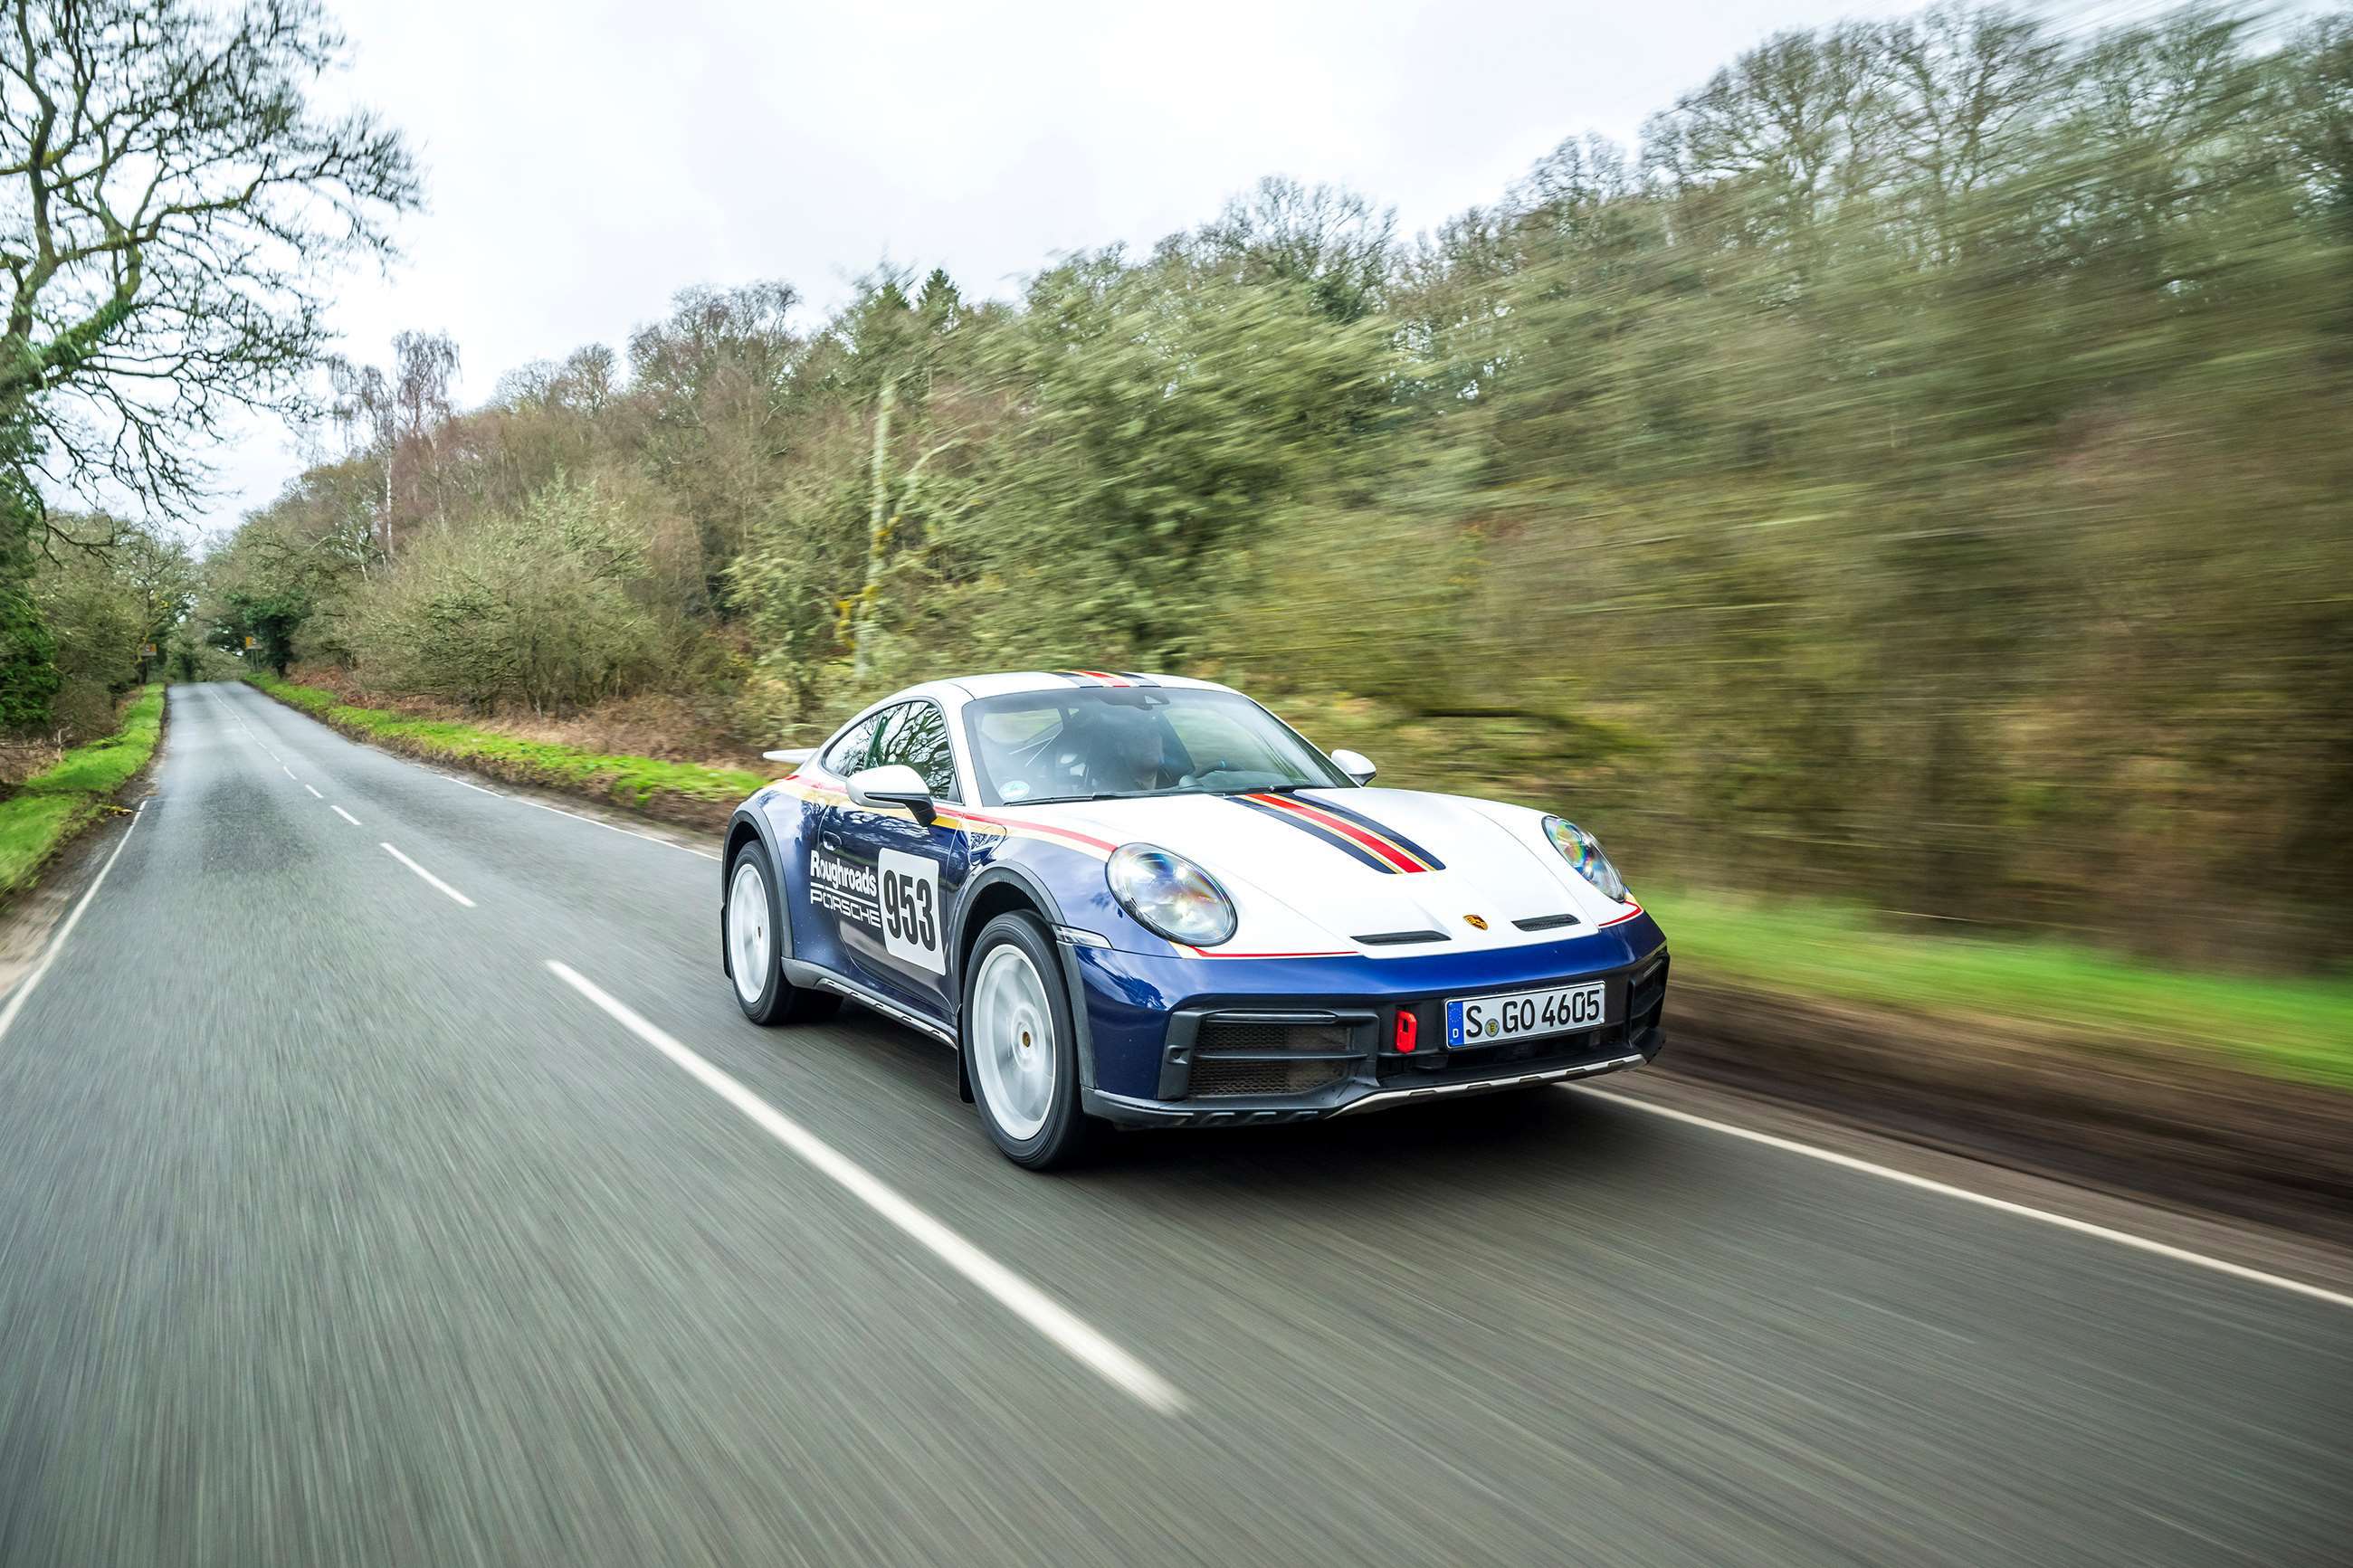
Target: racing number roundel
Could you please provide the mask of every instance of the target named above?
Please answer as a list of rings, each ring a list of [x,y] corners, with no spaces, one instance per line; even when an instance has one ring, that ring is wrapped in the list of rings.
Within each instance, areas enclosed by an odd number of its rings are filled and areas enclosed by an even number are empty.
[[[878,856],[879,892],[885,950],[894,960],[942,975],[945,971],[943,938],[946,913],[941,902],[938,863],[926,858],[884,847]]]

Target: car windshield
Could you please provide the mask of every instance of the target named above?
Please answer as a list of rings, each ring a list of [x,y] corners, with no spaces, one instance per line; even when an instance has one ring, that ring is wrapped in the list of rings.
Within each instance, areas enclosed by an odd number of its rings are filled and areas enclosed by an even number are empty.
[[[1155,687],[1144,689],[1090,688],[1017,693],[974,700],[963,710],[982,799],[990,805],[1185,794],[1221,794],[1299,788],[1352,787],[1352,782],[1308,742],[1250,699],[1227,691]]]

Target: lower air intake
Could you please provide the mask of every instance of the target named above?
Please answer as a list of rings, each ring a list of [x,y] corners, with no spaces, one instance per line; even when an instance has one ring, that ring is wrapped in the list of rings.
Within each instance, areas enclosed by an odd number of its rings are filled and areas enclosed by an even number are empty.
[[[1205,1023],[1196,1042],[1199,1052],[1250,1051],[1344,1052],[1351,1049],[1349,1030],[1341,1024],[1295,1024],[1244,1019],[1213,1017]]]
[[[1191,1072],[1190,1091],[1192,1098],[1287,1095],[1314,1090],[1342,1080],[1350,1069],[1350,1062],[1335,1060],[1305,1060],[1293,1062],[1250,1060],[1226,1060],[1197,1058]]]

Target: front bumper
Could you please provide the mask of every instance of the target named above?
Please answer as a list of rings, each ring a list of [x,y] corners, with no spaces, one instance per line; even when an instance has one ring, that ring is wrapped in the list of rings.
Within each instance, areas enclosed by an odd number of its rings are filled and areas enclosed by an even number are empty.
[[[1588,1077],[1642,1064],[1659,1053],[1668,963],[1663,934],[1646,916],[1557,943],[1407,959],[1332,958],[1289,961],[1174,961],[1106,949],[1072,949],[1094,1069],[1082,1099],[1088,1113],[1125,1126],[1210,1127],[1306,1121]],[[1442,1013],[1447,999],[1595,979],[1608,984],[1607,1025],[1577,1033],[1448,1051]],[[1419,1022],[1415,1050],[1398,1051],[1397,1015],[1410,1009]]]

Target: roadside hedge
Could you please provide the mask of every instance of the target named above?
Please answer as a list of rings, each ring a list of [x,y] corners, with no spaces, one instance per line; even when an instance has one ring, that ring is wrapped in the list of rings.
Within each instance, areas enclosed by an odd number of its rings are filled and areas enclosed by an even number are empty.
[[[164,686],[151,683],[124,709],[121,728],[113,734],[66,752],[56,765],[25,781],[0,806],[0,897],[31,882],[37,873],[67,842],[103,814],[116,795],[151,759],[161,734],[164,703]]]
[[[770,779],[742,771],[625,754],[598,753],[565,745],[505,735],[453,721],[421,718],[345,703],[333,692],[259,674],[244,677],[259,689],[351,736],[420,759],[450,762],[512,782],[601,797],[668,819],[700,826],[723,825],[734,805]]]

